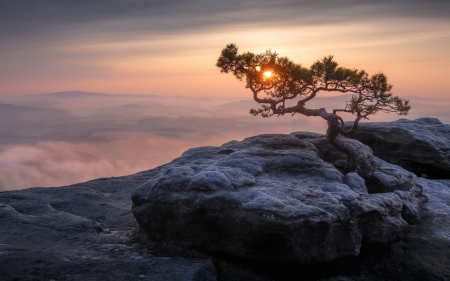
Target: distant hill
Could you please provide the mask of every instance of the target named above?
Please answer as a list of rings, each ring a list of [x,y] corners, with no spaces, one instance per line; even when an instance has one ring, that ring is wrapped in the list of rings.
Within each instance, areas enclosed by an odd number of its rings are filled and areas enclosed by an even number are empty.
[[[75,91],[62,91],[64,92],[59,92],[43,94],[33,95],[36,97],[41,97],[62,98],[98,98],[131,97],[141,97],[139,98],[148,97],[162,97],[158,95],[148,95],[126,94],[115,94],[97,93],[93,92]]]
[[[51,108],[44,108],[28,106],[18,106],[10,104],[0,103],[0,123],[13,122],[23,121],[32,123],[47,122],[58,122],[58,123],[72,120],[75,118],[71,114],[63,110]]]
[[[77,98],[96,97],[106,97],[110,96],[110,94],[100,93],[91,92],[75,91],[66,91],[62,92],[57,92],[53,93],[39,94],[35,96],[44,97],[49,97],[68,98]]]

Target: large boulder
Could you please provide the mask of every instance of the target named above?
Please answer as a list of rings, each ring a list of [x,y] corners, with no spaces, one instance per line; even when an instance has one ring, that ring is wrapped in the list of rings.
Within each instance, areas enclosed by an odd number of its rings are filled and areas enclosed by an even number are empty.
[[[394,122],[363,122],[359,124],[357,131],[350,135],[350,137],[356,139],[369,146],[373,151],[376,156],[389,162],[400,166],[420,176],[431,178],[450,178],[450,125],[441,123],[438,119],[432,118],[421,118],[414,120],[401,119]],[[350,128],[353,124],[348,121],[345,125],[346,129]]]
[[[410,225],[418,222],[420,218],[420,208],[425,199],[422,193],[422,185],[413,174],[390,165],[379,159],[374,159],[375,166],[371,173],[379,180],[371,182],[371,186],[367,186],[364,179],[352,172],[345,176],[336,168],[320,158],[318,149],[310,143],[291,135],[262,135],[239,141],[233,141],[218,147],[202,147],[188,150],[179,158],[160,168],[155,176],[138,188],[133,195],[133,213],[141,228],[153,240],[168,242],[209,253],[220,253],[257,260],[285,262],[329,261],[338,258],[358,255],[363,242],[389,244],[403,238],[411,230]]]
[[[173,256],[168,253],[160,254],[159,250],[145,247],[138,240],[136,234],[136,222],[131,213],[131,193],[158,170],[153,170],[126,177],[116,178],[100,179],[67,187],[49,188],[33,188],[24,190],[0,192],[0,280],[101,280],[177,280],[182,281],[217,280],[216,268],[208,257],[200,256],[192,258]]]

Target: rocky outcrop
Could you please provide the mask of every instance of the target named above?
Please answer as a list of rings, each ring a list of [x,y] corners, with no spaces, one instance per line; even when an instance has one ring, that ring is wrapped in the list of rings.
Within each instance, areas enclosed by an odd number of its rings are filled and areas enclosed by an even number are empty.
[[[219,253],[256,260],[291,262],[328,261],[338,258],[358,255],[363,242],[388,244],[402,239],[420,219],[420,207],[425,199],[422,193],[422,185],[413,174],[374,158],[374,165],[369,173],[372,177],[369,185],[358,174],[352,173],[345,176],[332,165],[322,160],[316,147],[291,135],[261,135],[239,142],[234,140],[219,147],[204,147],[188,150],[181,157],[162,167],[154,177],[137,189],[133,196],[133,213],[141,227],[152,240],[168,242],[209,253]]]
[[[423,204],[420,223],[413,226],[406,239],[389,245],[364,243],[358,256],[305,264],[295,263],[283,263],[273,260],[267,262],[244,259],[218,253],[205,254],[148,239],[137,231],[137,224],[131,212],[131,194],[154,180],[168,175],[170,164],[130,176],[100,179],[67,187],[51,188],[35,188],[17,191],[0,192],[0,280],[215,280],[248,280],[252,281],[289,280],[450,280],[450,258],[447,251],[450,247],[450,181],[443,180],[435,181],[413,177],[413,181],[420,185],[429,201]],[[319,219],[329,217],[329,222],[348,221],[354,210],[343,211],[349,206],[347,198],[355,195],[363,208],[362,213],[371,209],[366,218],[378,225],[373,232],[394,225],[396,221],[410,221],[396,207],[407,202],[394,192],[389,193],[371,194],[366,192],[367,184],[358,174],[350,173],[343,177],[337,173],[333,167],[314,157],[318,152],[315,147],[290,139],[279,143],[271,142],[271,137],[257,141],[251,139],[241,143],[232,142],[220,148],[204,148],[188,150],[183,161],[199,171],[205,171],[201,163],[216,163],[218,156],[223,157],[218,168],[228,167],[256,174],[254,184],[237,172],[223,175],[231,182],[224,188],[233,189],[236,182],[244,182],[242,189],[262,186],[263,195],[253,197],[254,205],[268,206],[269,210],[284,212],[276,200],[290,196],[285,214],[289,215],[301,199],[311,214],[327,214],[314,217],[319,225]],[[218,183],[201,180],[201,175],[196,177],[191,189],[200,189],[197,201],[201,202],[213,196]],[[263,209],[253,217],[272,224],[274,232],[280,230],[279,217]],[[301,166],[280,165],[289,159],[289,153],[299,146],[297,163],[311,164],[302,170]],[[407,178],[408,172],[375,158],[378,167],[394,170]],[[283,188],[283,177],[296,179],[295,183],[304,194],[296,192],[296,188]],[[324,176],[320,169],[327,168],[343,180],[339,184],[336,178]],[[261,173],[270,170],[274,179],[272,188],[267,188],[270,183]],[[387,222],[381,224],[384,212],[391,207],[394,215],[387,214],[384,218]],[[320,230],[332,229],[343,230],[335,225],[324,225]],[[274,196],[270,197],[263,193],[274,190]],[[362,229],[359,223],[349,230]],[[225,216],[234,209],[229,204]],[[185,201],[172,201],[175,207]],[[338,206],[335,211],[330,208],[332,202]],[[183,165],[182,158],[175,160],[178,165]],[[180,199],[187,195],[177,191]],[[319,231],[316,235],[323,238],[323,233]],[[321,206],[318,195],[324,200]],[[315,243],[314,239],[303,243]],[[328,233],[331,240],[334,233]],[[174,180],[182,179],[177,175]],[[258,195],[255,188],[253,194]],[[184,209],[186,213],[192,210]]]
[[[153,280],[216,280],[217,275],[214,265],[208,257],[200,256],[191,258],[172,256],[167,257],[168,253],[161,254],[158,249],[145,247],[136,241],[136,222],[131,213],[131,194],[139,184],[147,181],[157,170],[126,177],[97,180],[68,187],[50,188],[34,188],[25,190],[4,192],[0,193],[0,280]]]
[[[420,176],[437,179],[442,178],[450,179],[450,125],[441,123],[438,119],[432,118],[422,118],[414,120],[401,119],[394,122],[364,122],[359,124],[357,131],[350,135],[350,137],[356,139],[369,146],[373,151],[376,156],[389,162],[400,166]],[[353,124],[348,122],[344,125],[348,130]]]
[[[403,199],[404,205],[402,215],[409,223],[414,224],[420,220],[420,211],[421,201],[424,200],[420,194],[421,191],[415,187],[416,181],[413,174],[399,167],[373,156],[372,151],[369,147],[359,143],[360,158],[363,158],[365,163],[377,162],[369,166],[365,166],[362,171],[357,170],[357,174],[349,172],[346,176],[345,183],[353,189],[357,188],[362,190],[366,189],[370,193],[375,193],[394,192]],[[346,165],[347,155],[343,152],[338,150],[327,141],[326,135],[308,132],[295,132],[291,134],[301,140],[312,144],[318,151],[321,158],[337,167],[343,170]],[[364,188],[362,184],[364,181]]]

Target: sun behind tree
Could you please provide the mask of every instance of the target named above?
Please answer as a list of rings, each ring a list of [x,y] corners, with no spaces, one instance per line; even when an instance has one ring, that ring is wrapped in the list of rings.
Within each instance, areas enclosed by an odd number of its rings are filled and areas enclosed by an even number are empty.
[[[370,76],[364,70],[352,69],[341,67],[333,60],[333,56],[328,56],[314,62],[312,66],[307,68],[295,63],[286,57],[281,57],[275,52],[268,50],[263,53],[257,54],[250,52],[239,54],[236,44],[229,44],[222,51],[216,65],[222,73],[231,73],[240,81],[245,79],[246,87],[252,91],[254,100],[263,105],[258,109],[251,109],[250,114],[255,115],[261,115],[264,119],[274,115],[294,114],[298,113],[307,116],[320,116],[328,122],[327,137],[330,144],[346,153],[348,157],[346,172],[356,172],[364,177],[364,159],[359,156],[357,147],[344,136],[354,132],[357,128],[359,121],[379,112],[392,112],[406,116],[411,108],[408,101],[395,96],[391,92],[392,86],[387,82],[387,78],[382,72]],[[342,109],[333,109],[332,113],[327,112],[325,108],[311,109],[305,107],[306,103],[312,99],[321,91],[354,94]],[[347,132],[343,132],[344,121],[336,112],[346,112],[356,116],[352,128]],[[287,102],[297,101],[295,105],[288,106]],[[266,97],[259,97],[260,93]]]
[[[265,71],[263,75],[267,78],[270,78],[272,75],[272,71]]]

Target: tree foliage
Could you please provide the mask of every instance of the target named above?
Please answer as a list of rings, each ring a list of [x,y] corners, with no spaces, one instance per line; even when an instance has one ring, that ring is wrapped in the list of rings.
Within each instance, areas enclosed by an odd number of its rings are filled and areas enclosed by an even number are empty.
[[[257,109],[251,109],[249,114],[260,115],[265,118],[275,115],[294,114],[298,113],[308,116],[319,116],[328,121],[329,128],[327,134],[330,143],[343,150],[335,141],[339,134],[348,134],[356,130],[359,121],[379,112],[392,112],[405,116],[411,108],[408,101],[395,96],[391,93],[392,85],[388,83],[386,75],[380,72],[370,76],[365,70],[352,69],[339,66],[332,56],[328,56],[316,61],[308,68],[294,62],[288,58],[280,56],[275,52],[268,50],[259,54],[248,52],[239,54],[236,44],[229,44],[222,51],[216,65],[222,73],[232,73],[239,81],[245,81],[246,87],[252,91],[254,100],[262,105]],[[321,91],[354,94],[346,104],[344,108],[333,109],[332,113],[327,112],[324,108],[316,109],[309,109],[305,107],[306,103],[312,99]],[[355,115],[354,125],[349,132],[342,132],[343,120],[336,112],[346,112]],[[270,75],[266,75],[269,71]]]
[[[282,57],[270,50],[260,54],[249,52],[239,54],[236,44],[229,44],[222,51],[216,65],[224,73],[231,73],[240,81],[245,80],[247,88],[251,90],[255,101],[263,105],[258,109],[251,109],[250,114],[269,117],[274,114],[283,115],[287,113],[302,113],[302,108],[321,91],[356,94],[346,103],[345,108],[332,110],[334,114],[339,111],[355,114],[357,121],[380,112],[394,112],[400,115],[406,115],[411,108],[408,101],[395,96],[391,92],[392,86],[388,82],[386,76],[381,72],[370,76],[365,70],[352,69],[340,67],[331,55],[314,62],[311,67],[307,68],[295,63],[287,57]],[[296,106],[286,107],[286,100],[299,99]],[[272,72],[270,78],[263,75],[268,71]],[[260,95],[264,93],[265,97],[261,99]]]

